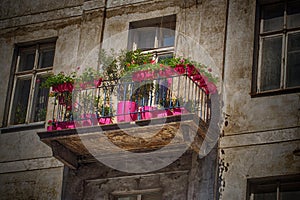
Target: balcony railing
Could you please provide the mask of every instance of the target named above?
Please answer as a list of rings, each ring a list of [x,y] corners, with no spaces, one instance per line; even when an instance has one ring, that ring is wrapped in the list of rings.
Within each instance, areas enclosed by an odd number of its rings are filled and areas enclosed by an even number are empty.
[[[96,87],[91,84],[76,83],[73,92],[66,92],[55,97],[55,104],[53,110],[52,122],[47,130],[56,130],[89,126],[95,126],[126,122],[132,122],[142,120],[148,120],[156,118],[168,117],[174,115],[182,115],[192,113],[199,117],[204,123],[209,123],[210,117],[210,97],[191,77],[186,74],[180,74],[176,73],[168,74],[160,74],[156,76],[144,72],[143,77],[136,73],[130,78],[126,77],[117,81],[103,81],[100,87]]]

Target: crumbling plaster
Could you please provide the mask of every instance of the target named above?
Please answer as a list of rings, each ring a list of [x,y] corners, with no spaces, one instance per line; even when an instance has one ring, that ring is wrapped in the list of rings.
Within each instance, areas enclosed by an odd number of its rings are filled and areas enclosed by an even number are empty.
[[[236,0],[234,1],[229,1],[229,10],[226,46],[225,68],[223,89],[224,113],[228,118],[228,125],[224,127],[224,132],[226,135],[243,133],[257,131],[262,131],[270,129],[276,129],[299,126],[299,113],[298,109],[300,108],[299,93],[291,94],[252,98],[250,94],[251,90],[253,59],[254,33],[255,21],[255,11],[256,5],[254,0],[250,1]]]

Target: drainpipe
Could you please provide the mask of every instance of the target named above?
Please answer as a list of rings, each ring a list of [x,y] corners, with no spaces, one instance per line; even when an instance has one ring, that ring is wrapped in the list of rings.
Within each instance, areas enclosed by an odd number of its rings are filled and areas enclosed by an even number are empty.
[[[107,8],[107,4],[108,0],[105,0],[103,13],[102,26],[100,38],[99,53],[98,57],[97,70],[98,71],[100,70],[101,60],[101,55],[102,45],[104,37],[104,33],[106,20]]]

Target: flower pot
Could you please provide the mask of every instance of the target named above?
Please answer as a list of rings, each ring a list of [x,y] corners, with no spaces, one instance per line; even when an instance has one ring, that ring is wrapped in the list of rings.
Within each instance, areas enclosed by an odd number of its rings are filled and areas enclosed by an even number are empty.
[[[172,112],[168,109],[164,110],[155,110],[152,112],[152,116],[153,118],[157,118],[166,117],[172,115]]]
[[[180,107],[178,108],[174,108],[173,111],[173,115],[179,115],[183,114],[188,113],[188,109],[187,111],[184,107]]]
[[[117,121],[120,122],[126,122],[133,121],[137,120],[137,113],[134,113],[137,109],[136,103],[131,101],[119,101],[117,107]]]
[[[100,125],[108,124],[112,124],[113,123],[111,117],[102,117],[97,119],[99,120],[98,121]]]
[[[152,112],[155,108],[151,106],[143,106],[143,108],[142,106],[140,110],[141,114],[141,119],[151,119],[152,117]]]
[[[84,114],[82,115],[81,116],[81,120],[82,118],[81,122],[82,126],[87,126],[98,125],[98,121],[96,115],[97,114]]]
[[[72,121],[68,121],[70,122],[66,122],[66,128],[69,129],[74,129],[75,127],[75,123]]]
[[[56,130],[56,127],[51,125],[49,125],[48,127],[47,125],[47,129],[48,133],[50,131]]]
[[[67,125],[66,122],[58,122],[56,126],[56,130],[61,130],[66,129],[67,126],[65,125]]]

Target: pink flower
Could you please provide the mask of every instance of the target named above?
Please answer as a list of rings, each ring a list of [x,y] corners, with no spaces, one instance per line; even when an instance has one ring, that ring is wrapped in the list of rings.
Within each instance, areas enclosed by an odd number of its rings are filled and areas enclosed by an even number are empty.
[[[94,80],[94,83],[95,87],[99,87],[102,83],[102,78],[97,79],[99,80]]]
[[[207,69],[209,70],[207,71],[212,72],[212,69],[210,68]]]
[[[181,65],[176,65],[175,70],[178,74],[184,74],[185,73],[185,69],[184,65],[180,64]]]
[[[40,83],[41,81],[42,80],[38,79],[37,78],[36,83]]]

